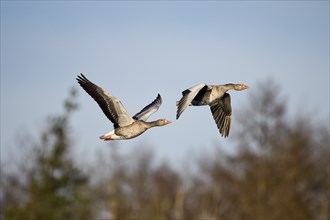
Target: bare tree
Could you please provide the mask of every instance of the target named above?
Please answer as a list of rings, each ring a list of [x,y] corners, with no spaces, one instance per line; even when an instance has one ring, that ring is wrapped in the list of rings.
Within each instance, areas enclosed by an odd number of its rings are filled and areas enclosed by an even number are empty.
[[[12,196],[5,196],[4,207],[4,218],[10,220],[19,219],[17,220],[26,219],[34,220],[41,219],[74,219],[91,218],[93,211],[89,208],[90,201],[87,196],[83,193],[88,181],[88,177],[81,172],[74,164],[68,154],[70,146],[69,135],[69,120],[70,114],[78,107],[74,100],[75,94],[73,90],[70,97],[65,102],[65,111],[63,114],[51,117],[47,123],[47,127],[41,135],[40,143],[35,145],[33,149],[33,162],[32,167],[25,172],[26,178],[24,178],[26,182],[23,186],[17,183],[18,177],[11,177],[6,180],[4,192],[8,192]],[[21,191],[24,196],[21,195],[17,198],[14,193],[17,189]],[[15,197],[18,202],[13,202],[8,199]]]
[[[179,167],[173,167],[167,162],[155,163],[153,152],[138,145],[130,154],[122,154],[114,143],[109,144],[110,155],[97,160],[94,170],[87,175],[80,171],[67,156],[66,151],[70,145],[67,114],[51,119],[47,132],[42,135],[41,148],[37,151],[35,167],[27,175],[27,181],[24,185],[17,176],[2,172],[1,184],[7,188],[2,191],[1,202],[5,219],[15,219],[24,215],[25,219],[88,219],[98,218],[115,220],[170,219],[176,220],[189,219],[231,219],[309,219],[330,220],[329,201],[329,127],[311,120],[303,115],[293,117],[287,114],[286,100],[280,93],[280,87],[271,80],[260,83],[247,100],[243,111],[239,113],[235,146],[238,151],[232,155],[226,155],[218,145],[211,154],[206,154],[203,150],[199,158],[192,158],[190,162],[194,167],[187,166],[184,170]],[[67,102],[70,113],[74,108],[73,103]],[[50,212],[50,207],[56,207],[56,215]],[[88,180],[93,179],[92,185]],[[20,193],[25,195],[24,200]],[[43,204],[37,202],[41,199]]]

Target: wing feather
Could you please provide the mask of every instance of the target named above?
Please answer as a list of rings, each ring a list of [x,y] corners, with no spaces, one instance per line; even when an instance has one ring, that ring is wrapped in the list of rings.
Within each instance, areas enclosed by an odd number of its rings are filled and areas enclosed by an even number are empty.
[[[80,76],[78,75],[76,79],[82,88],[96,101],[103,112],[109,120],[113,123],[115,128],[120,127],[122,127],[130,124],[134,122],[134,120],[129,114],[122,104],[121,101],[104,90],[90,81],[82,74]]]
[[[162,99],[159,93],[158,95],[154,101],[145,107],[139,112],[133,116],[133,119],[137,120],[141,120],[145,121],[154,113],[158,110],[162,103]]]
[[[228,137],[230,129],[231,121],[232,110],[231,107],[231,103],[230,94],[226,93],[220,98],[215,100],[210,104],[210,108],[214,119],[220,132],[221,136]]]
[[[176,119],[178,119],[182,113],[186,108],[192,101],[196,96],[201,89],[207,85],[203,83],[200,83],[188,89],[183,91],[182,94],[183,96],[177,104],[178,106],[176,115]]]

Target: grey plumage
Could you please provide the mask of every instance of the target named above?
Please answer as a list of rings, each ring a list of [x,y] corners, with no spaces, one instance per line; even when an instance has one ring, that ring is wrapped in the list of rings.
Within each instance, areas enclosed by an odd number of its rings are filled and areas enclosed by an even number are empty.
[[[178,103],[177,101],[177,111],[176,118],[178,119],[187,106],[191,105],[194,106],[209,105],[211,112],[221,136],[228,137],[230,129],[232,113],[231,102],[230,95],[226,92],[231,89],[239,91],[249,88],[248,86],[241,84],[236,84],[212,85],[208,85],[201,83],[187,89],[182,92],[182,97]]]

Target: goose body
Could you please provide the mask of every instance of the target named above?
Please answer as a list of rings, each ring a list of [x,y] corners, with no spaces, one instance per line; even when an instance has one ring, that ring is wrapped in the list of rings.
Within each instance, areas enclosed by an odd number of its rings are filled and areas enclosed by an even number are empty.
[[[231,102],[230,95],[226,92],[229,90],[235,90],[239,91],[247,89],[249,87],[243,84],[236,84],[212,85],[207,85],[204,83],[200,83],[187,89],[182,92],[182,97],[178,103],[177,101],[177,110],[176,119],[179,119],[180,116],[187,107],[188,106],[198,106],[209,105],[213,117],[216,123],[220,133],[224,137],[228,137],[230,128],[232,111],[231,106]]]
[[[165,119],[160,119],[155,121],[149,122],[145,122],[149,117],[158,110],[162,102],[161,96],[158,94],[157,98],[151,103],[142,109],[142,110],[132,117],[124,107],[121,102],[121,101],[90,81],[82,74],[79,76],[77,76],[77,80],[80,85],[98,104],[101,109],[108,119],[112,122],[114,126],[113,130],[101,136],[100,135],[100,139],[107,140],[119,140],[130,139],[136,137],[140,135],[150,128],[158,126],[163,126],[172,122]]]

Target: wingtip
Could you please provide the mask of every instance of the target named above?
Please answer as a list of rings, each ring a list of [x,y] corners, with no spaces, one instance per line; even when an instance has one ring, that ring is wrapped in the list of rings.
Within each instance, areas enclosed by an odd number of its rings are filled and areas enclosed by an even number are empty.
[[[182,113],[177,112],[176,116],[176,120],[178,120],[181,114]]]
[[[156,100],[159,100],[160,104],[162,104],[162,98],[160,94],[158,92],[157,98],[156,96]]]
[[[81,80],[85,77],[84,76],[81,72],[79,76],[79,73],[76,78],[76,80],[80,81]]]
[[[79,73],[81,74],[79,76],[78,74],[76,80],[80,83],[84,81],[89,81],[83,73]]]

